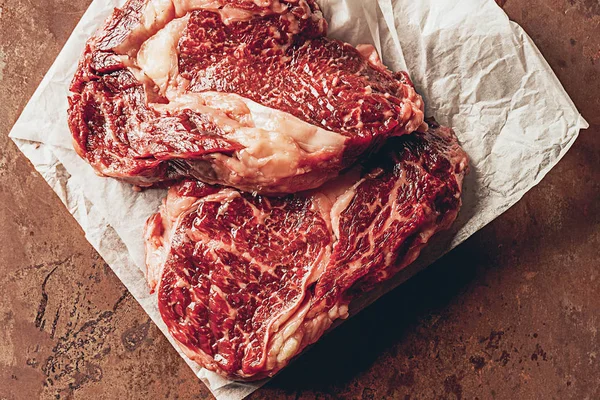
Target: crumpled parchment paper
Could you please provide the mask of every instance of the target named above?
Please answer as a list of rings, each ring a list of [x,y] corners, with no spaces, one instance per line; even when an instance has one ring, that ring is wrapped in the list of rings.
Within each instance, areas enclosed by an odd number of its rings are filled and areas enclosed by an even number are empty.
[[[464,187],[464,206],[452,230],[436,238],[419,260],[390,281],[352,305],[351,312],[357,312],[466,239],[509,208],[542,179],[570,148],[581,129],[588,128],[586,123],[531,40],[519,26],[511,22],[493,0],[319,0],[325,15],[330,23],[330,36],[355,44],[371,43],[378,49],[385,64],[393,70],[405,69],[409,72],[418,90],[426,100],[427,116],[435,116],[440,123],[453,127],[471,159],[472,168]],[[150,295],[144,277],[142,229],[147,218],[156,211],[165,193],[158,189],[136,194],[129,185],[96,176],[91,167],[78,157],[72,148],[66,116],[68,87],[86,40],[122,0],[94,0],[12,130],[10,136],[52,187],[80,224],[89,240],[158,326],[172,342],[158,311],[155,297]],[[263,383],[245,384],[231,382],[200,368],[180,353],[182,357],[218,399],[239,400],[257,389]]]

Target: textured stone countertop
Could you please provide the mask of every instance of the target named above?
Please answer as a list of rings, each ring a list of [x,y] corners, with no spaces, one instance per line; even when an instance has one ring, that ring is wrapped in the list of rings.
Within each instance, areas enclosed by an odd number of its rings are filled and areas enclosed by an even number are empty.
[[[547,178],[517,205],[450,254],[333,332],[251,398],[255,399],[568,399],[600,399],[600,0],[499,0],[508,14],[530,34],[591,126]],[[91,0],[0,0],[0,259],[0,399],[74,398],[81,399],[211,399],[210,395],[99,256],[86,241],[80,228],[44,181],[7,137],[8,132]]]

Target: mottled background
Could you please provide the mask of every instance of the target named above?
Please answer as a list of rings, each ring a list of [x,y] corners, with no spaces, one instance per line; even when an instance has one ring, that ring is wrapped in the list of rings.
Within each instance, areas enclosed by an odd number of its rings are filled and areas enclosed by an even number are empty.
[[[516,206],[449,255],[336,330],[255,395],[253,399],[600,399],[600,104],[600,0],[499,0],[507,13],[530,33],[590,125],[561,163]],[[146,399],[163,398],[202,399],[211,397],[99,256],[86,241],[80,228],[44,181],[6,136],[87,6],[90,0],[0,0],[0,263],[0,399]]]

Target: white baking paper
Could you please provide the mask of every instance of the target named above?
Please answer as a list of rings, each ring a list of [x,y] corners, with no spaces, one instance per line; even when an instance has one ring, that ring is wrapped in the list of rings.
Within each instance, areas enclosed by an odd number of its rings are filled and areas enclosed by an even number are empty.
[[[355,44],[371,43],[379,50],[385,64],[394,70],[407,69],[418,90],[425,97],[428,116],[435,116],[440,123],[453,127],[471,159],[471,170],[464,187],[464,206],[453,230],[437,237],[418,261],[381,287],[353,304],[350,310],[355,313],[466,239],[513,205],[530,189],[537,184],[566,153],[586,123],[531,40],[519,26],[511,22],[493,0],[319,0],[330,24],[330,36]],[[12,130],[11,137],[53,188],[83,228],[89,241],[98,251],[166,336],[172,341],[158,313],[155,297],[150,295],[144,277],[142,229],[147,218],[156,210],[165,191],[153,190],[137,193],[128,185],[96,176],[91,168],[73,152],[66,120],[68,87],[86,40],[122,0],[94,0]],[[198,367],[182,354],[183,358],[218,399],[242,399],[261,385],[230,382]]]

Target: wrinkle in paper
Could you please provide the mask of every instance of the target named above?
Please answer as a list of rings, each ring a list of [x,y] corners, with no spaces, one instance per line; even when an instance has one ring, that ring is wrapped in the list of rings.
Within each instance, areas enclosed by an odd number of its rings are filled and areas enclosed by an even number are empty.
[[[418,261],[394,278],[352,305],[352,311],[357,312],[466,239],[509,208],[542,179],[570,148],[580,131],[588,126],[531,40],[519,26],[511,22],[493,0],[463,0],[451,2],[443,0],[319,0],[330,27],[330,36],[354,44],[369,43],[376,47],[386,65],[394,70],[407,70],[426,103],[428,116],[435,116],[440,123],[453,127],[471,159],[472,171],[465,182],[463,198],[464,206],[452,230],[436,238]],[[161,190],[148,190],[142,193],[134,193],[130,186],[111,179],[101,178],[73,151],[66,118],[68,87],[86,40],[122,0],[94,0],[12,130],[11,137],[39,171],[81,225],[89,240],[178,351],[159,315],[155,297],[150,294],[144,278],[144,255],[142,231],[146,219],[156,211],[165,192]],[[235,400],[243,398],[258,388],[262,383],[247,384],[231,382],[201,368],[179,353],[219,400]]]

